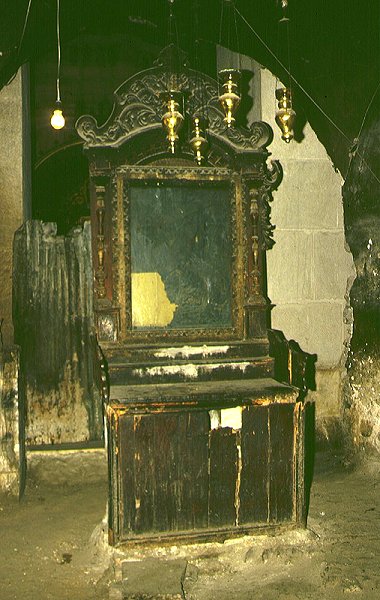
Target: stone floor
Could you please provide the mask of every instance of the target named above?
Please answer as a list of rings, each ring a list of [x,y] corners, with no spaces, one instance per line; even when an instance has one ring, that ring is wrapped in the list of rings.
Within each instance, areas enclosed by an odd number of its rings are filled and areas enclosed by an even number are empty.
[[[266,535],[246,537],[221,543],[131,550],[126,557],[111,553],[104,536],[104,527],[101,523],[105,511],[106,495],[104,455],[97,451],[91,455],[75,456],[32,457],[29,481],[24,499],[19,503],[10,497],[0,496],[0,600],[108,600],[112,598],[131,600],[185,598],[189,600],[330,600],[378,600],[380,596],[380,461],[374,458],[366,460],[354,469],[344,465],[339,457],[327,453],[317,454],[315,475],[312,489],[308,529],[275,536]],[[121,565],[122,583],[115,581],[112,567]]]

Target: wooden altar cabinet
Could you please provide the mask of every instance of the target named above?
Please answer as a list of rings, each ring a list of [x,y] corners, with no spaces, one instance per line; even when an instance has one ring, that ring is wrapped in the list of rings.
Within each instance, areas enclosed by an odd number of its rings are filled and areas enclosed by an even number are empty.
[[[169,153],[161,123],[163,108],[159,93],[167,80],[167,67],[164,63],[134,76],[116,90],[114,109],[108,121],[100,128],[93,117],[81,117],[76,124],[89,158],[92,199],[91,211],[94,276],[94,305],[100,357],[99,362],[107,425],[109,462],[109,543],[176,537],[189,539],[237,534],[260,527],[293,526],[305,522],[304,482],[304,406],[298,390],[274,380],[274,359],[269,356],[268,335],[270,303],[266,295],[266,252],[273,244],[270,211],[271,193],[281,181],[281,168],[276,160],[267,166],[271,129],[264,123],[255,123],[250,129],[226,128],[218,102],[218,86],[211,78],[183,67],[176,83],[186,96],[185,121],[201,109],[196,92],[202,80],[209,121],[209,150],[206,164],[195,164],[185,126],[176,153]]]

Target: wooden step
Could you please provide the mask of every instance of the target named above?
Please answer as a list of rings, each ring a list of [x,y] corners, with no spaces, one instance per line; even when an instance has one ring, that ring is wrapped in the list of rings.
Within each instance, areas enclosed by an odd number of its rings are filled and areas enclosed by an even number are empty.
[[[160,361],[155,363],[111,361],[108,365],[111,384],[119,384],[170,383],[190,381],[226,380],[247,379],[273,376],[274,364],[274,359],[268,356],[260,358],[249,357],[243,360],[236,359],[192,360],[194,361],[178,360],[174,363],[169,361]]]
[[[269,343],[267,338],[263,339],[259,338],[254,340],[244,341],[245,340],[218,341],[199,343],[185,342],[175,343],[147,344],[125,343],[102,343],[101,345],[103,352],[109,363],[128,362],[137,362],[162,363],[162,361],[175,363],[181,360],[192,362],[196,360],[234,359],[250,357],[264,357],[268,355],[269,351]]]
[[[213,381],[190,383],[126,385],[111,385],[109,404],[111,408],[120,408],[124,406],[126,410],[145,410],[154,411],[183,409],[194,410],[202,408],[212,409],[216,406],[226,408],[242,405],[289,402],[296,402],[299,391],[295,388],[281,383],[271,378],[257,378],[259,379],[233,381],[229,380]]]

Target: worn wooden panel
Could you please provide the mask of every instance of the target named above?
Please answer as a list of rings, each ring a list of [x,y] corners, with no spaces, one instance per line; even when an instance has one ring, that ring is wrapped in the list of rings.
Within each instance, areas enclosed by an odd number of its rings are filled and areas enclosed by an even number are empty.
[[[153,448],[152,446],[153,454],[151,458],[153,470],[153,479],[152,483],[153,491],[153,531],[169,531],[176,530],[178,526],[178,483],[180,475],[178,472],[179,458],[181,449],[178,443],[178,426],[184,415],[169,414],[157,415],[153,417],[154,429]]]
[[[243,408],[242,421],[241,448],[242,456],[242,466],[240,484],[240,499],[239,524],[244,524],[257,522],[264,523],[268,520],[269,474],[269,457],[270,453],[269,442],[269,412],[271,408],[267,406],[252,406]]]
[[[136,504],[135,500],[136,496],[135,481],[135,463],[138,463],[135,448],[135,417],[131,416],[123,416],[118,419],[117,431],[115,431],[115,421],[111,425],[114,429],[112,433],[115,438],[117,434],[117,440],[110,440],[109,444],[112,448],[115,441],[117,445],[117,466],[118,472],[111,472],[110,482],[111,486],[119,486],[120,493],[119,512],[120,530],[127,532],[132,532],[135,528],[136,514]],[[114,488],[109,490],[113,493]],[[117,510],[117,505],[113,508]]]
[[[210,526],[222,526],[227,525],[232,526],[236,524],[236,484],[238,472],[238,454],[236,442],[236,433],[230,428],[226,427],[210,431],[210,469],[209,512],[209,520]]]
[[[308,505],[308,479],[309,475],[306,461],[307,457],[305,445],[305,433],[307,425],[309,405],[299,401],[294,409],[295,439],[295,443],[294,452],[295,456],[294,473],[294,495],[295,493],[294,503],[295,509],[293,515],[298,524],[306,526]]]
[[[293,441],[294,439],[294,404],[273,404],[270,409],[269,417],[270,435],[270,471],[269,494],[269,520],[272,522],[282,522],[291,519],[293,514],[293,497],[294,451]]]
[[[188,530],[208,527],[208,433],[209,421],[207,412],[201,413],[171,413],[155,415],[121,416],[119,423],[119,472],[121,488],[120,508],[122,513],[121,520],[121,538],[136,534]]]
[[[299,516],[305,524],[309,508],[311,487],[314,473],[315,445],[315,406],[314,402],[306,402],[300,416],[302,426],[299,429],[299,470],[303,472],[304,478],[298,481],[297,490],[298,494],[302,494],[303,504],[301,506],[299,501]]]
[[[177,526],[179,530],[198,529],[206,528],[208,524],[208,452],[209,416],[208,411],[185,413],[178,423],[178,478],[176,491],[178,512],[178,521]]]
[[[118,474],[119,487],[112,488],[115,515],[113,521],[121,526],[115,533],[115,542],[142,537],[177,533],[198,533],[226,528],[233,532],[251,525],[280,525],[289,521],[302,521],[304,511],[302,442],[296,436],[298,431],[303,434],[303,416],[302,403],[284,402],[242,407],[242,429],[236,431],[228,427],[210,430],[208,410],[172,411],[170,405],[164,405],[160,413],[123,414],[123,407],[112,409],[120,412],[119,426],[111,428],[111,436],[118,438],[118,453],[115,457],[114,473]],[[117,519],[118,510],[121,516]]]
[[[90,228],[87,224],[83,230],[77,229],[65,237],[56,235],[56,225],[51,223],[44,224],[38,221],[28,221],[16,232],[14,241],[13,316],[15,327],[15,339],[21,348],[21,362],[26,389],[28,410],[26,439],[28,444],[41,444],[84,441],[90,439],[100,439],[102,432],[102,414],[100,396],[95,387],[93,375],[93,354],[94,332]]]
[[[154,531],[155,517],[155,462],[154,439],[155,417],[151,415],[145,416],[136,416],[134,420],[134,492],[135,516],[133,529],[137,533]],[[125,443],[125,440],[120,440],[121,445]],[[131,464],[128,468],[133,468]]]

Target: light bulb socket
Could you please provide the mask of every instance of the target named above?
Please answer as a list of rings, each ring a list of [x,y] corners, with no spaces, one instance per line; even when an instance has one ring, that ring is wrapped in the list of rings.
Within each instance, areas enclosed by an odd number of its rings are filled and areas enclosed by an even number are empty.
[[[60,100],[56,100],[55,107],[53,112],[51,116],[50,123],[53,129],[58,130],[62,129],[65,125],[65,118],[63,114],[62,108],[62,104]]]

